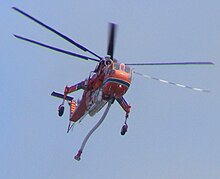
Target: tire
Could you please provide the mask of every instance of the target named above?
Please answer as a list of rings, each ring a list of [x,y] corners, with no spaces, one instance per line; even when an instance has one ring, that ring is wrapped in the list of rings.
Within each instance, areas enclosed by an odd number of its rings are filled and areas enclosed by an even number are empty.
[[[64,106],[60,106],[58,111],[58,115],[61,117],[64,113]]]
[[[125,135],[125,134],[127,131],[127,127],[124,125],[121,130],[121,135]]]

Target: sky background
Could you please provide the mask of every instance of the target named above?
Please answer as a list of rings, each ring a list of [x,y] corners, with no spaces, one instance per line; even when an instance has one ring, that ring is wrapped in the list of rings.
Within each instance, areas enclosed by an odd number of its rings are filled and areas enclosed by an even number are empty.
[[[220,177],[220,114],[219,110],[220,102],[220,73],[219,69],[220,51],[220,0],[165,0],[139,0],[135,1],[127,0],[116,1],[98,0],[85,1],[75,0],[46,0],[30,1],[2,1],[0,7],[0,50],[1,54],[0,67],[0,96],[1,102],[0,115],[0,178],[16,179],[58,179],[63,178],[67,179],[76,178],[85,179],[92,178],[101,179],[124,178],[131,179],[135,178],[166,179],[215,179]],[[80,162],[73,159],[87,133],[100,118],[101,112],[92,118],[87,116],[82,123],[76,125],[72,133],[66,134],[68,119],[68,109],[62,118],[57,117],[57,108],[61,100],[51,97],[50,93],[54,90],[62,92],[65,86],[74,84],[85,79],[94,68],[97,63],[84,61],[24,42],[14,38],[12,34],[17,34],[68,50],[84,54],[80,50],[21,15],[10,8],[16,6],[72,38],[102,56],[106,56],[108,29],[108,22],[118,23],[118,30],[115,48],[115,57],[125,63],[139,62],[192,61],[214,61],[214,66],[160,66],[136,67],[136,71],[171,81],[211,90],[211,93],[202,93],[165,84],[143,78],[139,76],[134,76],[132,85],[125,96],[126,100],[131,104],[132,110],[129,119],[129,131],[124,137],[119,134],[124,121],[124,112],[117,103],[112,106],[108,115],[102,126],[93,134],[86,146]],[[79,98],[82,92],[77,92],[73,97]]]

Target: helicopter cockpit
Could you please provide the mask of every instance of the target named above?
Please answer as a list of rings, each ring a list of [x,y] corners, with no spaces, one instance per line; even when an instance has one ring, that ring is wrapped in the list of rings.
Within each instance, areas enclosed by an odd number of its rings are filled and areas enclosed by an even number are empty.
[[[120,70],[125,72],[129,74],[131,74],[131,70],[130,67],[122,63],[114,63],[113,69],[116,70]]]

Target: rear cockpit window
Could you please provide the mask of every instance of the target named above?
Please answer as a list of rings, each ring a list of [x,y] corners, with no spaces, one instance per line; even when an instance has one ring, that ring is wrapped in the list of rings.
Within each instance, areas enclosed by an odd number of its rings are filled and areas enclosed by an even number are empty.
[[[117,63],[114,64],[114,69],[117,70],[121,69],[120,68],[120,65]]]

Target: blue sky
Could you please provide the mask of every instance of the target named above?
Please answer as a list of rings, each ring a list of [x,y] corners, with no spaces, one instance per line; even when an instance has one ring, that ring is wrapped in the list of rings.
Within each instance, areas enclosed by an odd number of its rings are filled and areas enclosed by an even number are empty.
[[[54,0],[30,2],[25,0],[21,2],[13,1],[1,3],[0,9],[1,25],[1,37],[0,44],[1,58],[0,65],[1,95],[0,146],[0,178],[30,178],[35,179],[86,178],[125,178],[130,179],[135,178],[168,179],[185,178],[215,179],[220,177],[220,115],[219,111],[220,101],[219,89],[220,85],[219,63],[220,55],[220,4],[218,0],[201,1],[195,0],[175,1],[171,0],[141,1],[89,1],[60,1]],[[18,34],[65,49],[80,53],[80,51],[58,37],[26,18],[11,9],[12,5],[20,8],[89,48],[102,56],[106,55],[108,27],[108,22],[114,22],[118,24],[118,30],[115,49],[115,57],[122,62],[130,63],[134,62],[197,61],[213,61],[216,66],[205,66],[135,67],[136,71],[171,81],[212,90],[211,93],[202,93],[163,84],[134,75],[133,83],[125,97],[132,107],[132,111],[129,119],[129,131],[124,137],[119,134],[124,121],[124,113],[118,104],[114,104],[103,124],[90,139],[85,149],[80,162],[74,161],[73,157],[79,148],[83,139],[87,133],[100,117],[101,113],[92,118],[88,117],[80,124],[75,127],[72,133],[66,135],[66,130],[68,122],[68,111],[61,120],[57,115],[57,107],[61,101],[50,96],[52,90],[63,91],[66,84],[70,85],[85,79],[94,68],[96,63],[83,61],[42,48],[16,39],[12,34]],[[80,97],[81,92],[77,92],[74,97]]]

